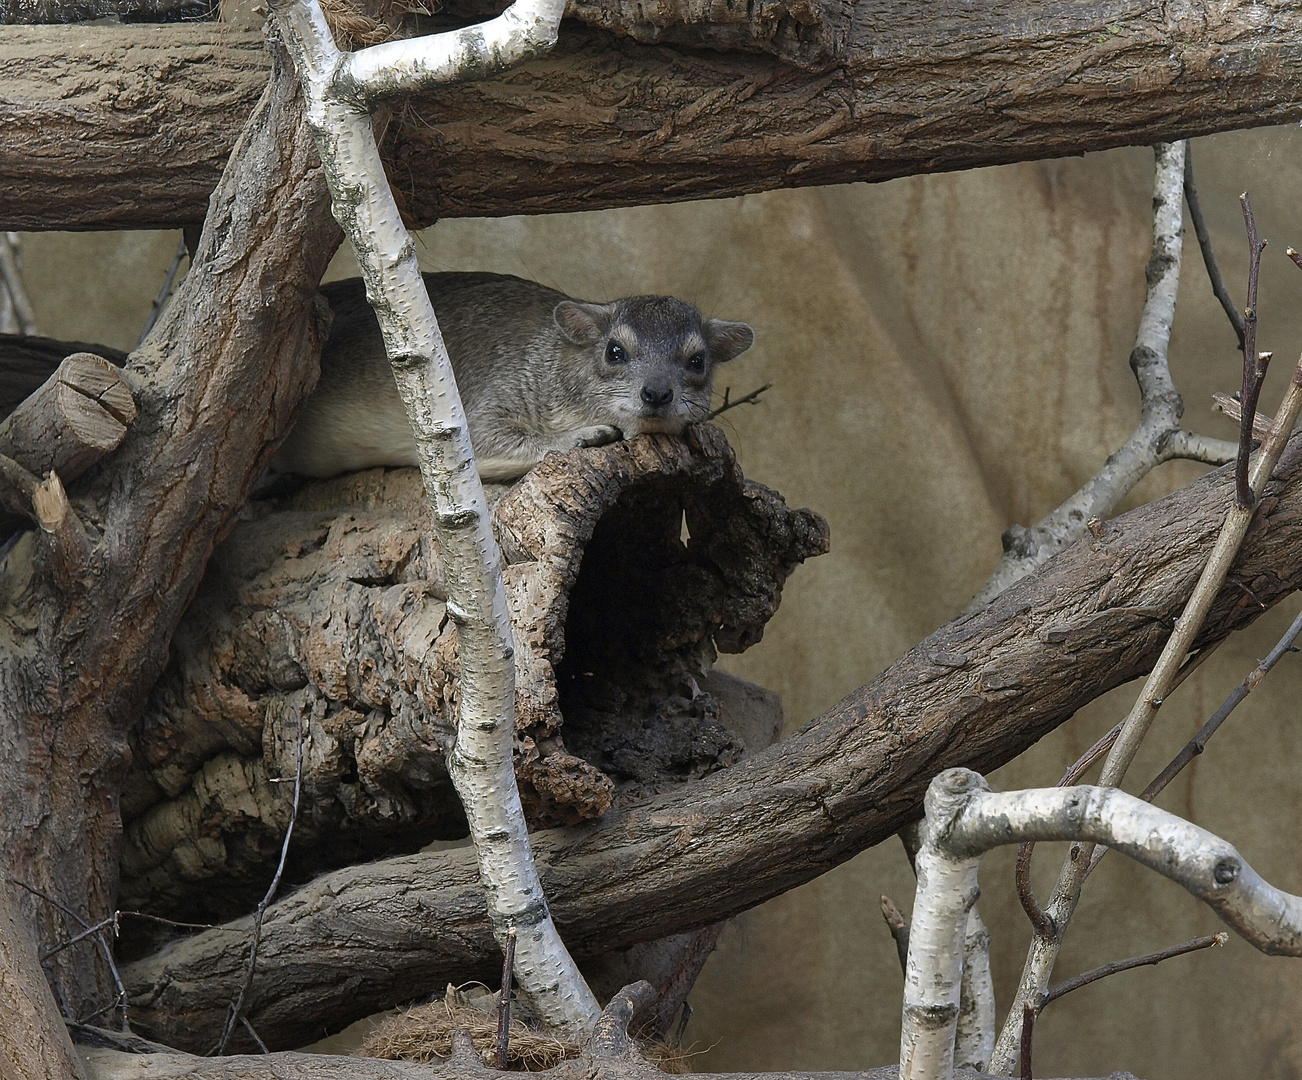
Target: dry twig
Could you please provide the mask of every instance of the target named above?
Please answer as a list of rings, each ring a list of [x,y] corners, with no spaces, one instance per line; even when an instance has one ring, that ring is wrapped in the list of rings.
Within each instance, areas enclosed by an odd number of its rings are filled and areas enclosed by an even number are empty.
[[[237,1022],[244,1021],[244,1008],[255,973],[263,919],[279,887],[299,809],[302,782],[303,748],[303,734],[301,723],[298,732],[293,800],[290,817],[283,840],[278,864],[272,880],[254,915],[245,977],[235,1001],[230,1004],[226,1023],[218,1042],[209,1055],[223,1055]],[[254,1033],[255,1040],[262,1046],[262,1040]]]
[[[1299,614],[1279,641],[1270,652],[1227,697],[1212,716],[1143,792],[1140,797],[1151,802],[1194,758],[1202,753],[1207,743],[1235,708],[1254,690],[1261,680],[1285,654],[1299,651],[1294,643],[1302,631],[1302,614]]]
[[[756,404],[760,403],[761,396],[773,386],[773,382],[769,382],[733,401],[729,399],[730,387],[725,388],[723,396],[723,402],[720,407],[708,413],[705,419],[707,423],[725,412],[731,409],[744,404]]]
[[[1174,957],[1224,944],[1229,935],[1223,931],[1213,935],[1197,938],[1158,951],[1107,964],[1088,971],[1049,988],[1043,996],[1040,1008],[1067,994],[1108,976],[1143,966],[1153,966]]]
[[[1202,212],[1194,180],[1191,147],[1186,149],[1184,192],[1191,219],[1214,294],[1225,312],[1236,334],[1237,346],[1241,351],[1244,347],[1244,325],[1243,316],[1232,300],[1218,265],[1207,227]]]
[[[908,920],[889,897],[883,894],[880,898],[880,904],[882,915],[895,942],[902,970],[907,968],[907,959],[909,935]]]

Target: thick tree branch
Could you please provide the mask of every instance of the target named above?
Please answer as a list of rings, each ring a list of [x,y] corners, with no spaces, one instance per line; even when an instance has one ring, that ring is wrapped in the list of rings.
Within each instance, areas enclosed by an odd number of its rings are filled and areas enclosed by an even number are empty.
[[[637,808],[612,812],[596,827],[535,835],[535,848],[554,915],[570,948],[581,957],[724,918],[815,877],[917,819],[925,786],[938,770],[957,763],[988,770],[1012,758],[1101,693],[1151,668],[1205,561],[1233,495],[1233,478],[1223,468],[1175,494],[1107,523],[977,612],[938,630],[869,684],[771,750]],[[311,1034],[314,1016],[355,1016],[394,1003],[397,994],[434,990],[454,978],[492,979],[499,955],[479,906],[477,875],[469,852],[442,852],[383,862],[326,876],[268,911],[261,985],[250,1017],[269,1044],[283,1047]],[[1299,436],[1283,456],[1227,585],[1219,592],[1198,645],[1214,643],[1302,585],[1302,440]],[[220,1020],[241,966],[227,933],[212,931],[127,968],[135,1022],[170,1044],[201,1042]]]
[[[731,195],[783,187],[867,180],[1070,154],[1294,120],[1302,113],[1302,71],[1290,59],[1302,45],[1302,12],[1285,0],[1228,0],[1211,20],[1137,0],[1047,6],[1035,0],[922,6],[902,0],[864,0],[854,6],[842,65],[816,76],[772,58],[645,47],[592,30],[565,26],[555,52],[498,78],[451,87],[412,105],[390,132],[389,166],[412,224],[426,225],[440,217],[547,212]],[[29,229],[161,227],[198,221],[235,137],[262,87],[266,64],[258,35],[228,29],[178,26],[145,30],[126,27],[7,28],[0,42],[0,123],[10,135],[0,147],[0,227]]]
[[[14,877],[38,887],[89,924],[112,911],[119,845],[118,789],[127,758],[125,732],[167,659],[167,642],[196,587],[215,543],[244,499],[313,379],[322,328],[311,298],[337,241],[292,73],[273,79],[233,158],[231,171],[214,196],[209,225],[179,299],[128,365],[139,416],[113,457],[78,495],[94,508],[95,588],[64,595],[41,565],[37,540],[28,533],[10,550],[0,600],[0,730],[8,751],[0,760],[0,819]],[[51,954],[49,965],[65,1010],[84,1018],[114,998],[107,970],[85,947]],[[59,914],[27,898],[24,912],[47,950],[65,937]]]

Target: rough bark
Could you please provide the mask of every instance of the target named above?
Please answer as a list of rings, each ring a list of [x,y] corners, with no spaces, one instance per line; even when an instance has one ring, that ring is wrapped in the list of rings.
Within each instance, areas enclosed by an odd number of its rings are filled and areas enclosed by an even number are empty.
[[[256,510],[225,539],[172,643],[172,662],[146,707],[123,797],[122,905],[185,920],[225,920],[252,908],[274,866],[288,808],[268,780],[295,773],[297,732],[305,732],[303,792],[289,879],[465,835],[466,821],[450,788],[443,755],[455,728],[461,696],[457,634],[444,610],[446,586],[441,551],[428,542],[430,512],[414,470],[375,471],[315,483]],[[810,511],[791,511],[775,493],[744,480],[718,427],[692,428],[687,439],[656,436],[553,457],[504,494],[495,491],[494,523],[506,557],[505,580],[516,648],[517,769],[533,824],[573,824],[655,793],[735,762],[745,747],[767,746],[777,731],[737,730],[737,717],[761,712],[726,681],[706,679],[717,645],[734,652],[758,640],[779,601],[783,581],[799,562],[826,549],[826,525]],[[691,539],[680,540],[685,513]]]
[[[209,1059],[177,1055],[140,1056],[107,1050],[82,1050],[89,1069],[88,1080],[499,1080],[518,1077],[519,1073],[500,1073],[472,1063],[461,1065],[428,1065],[348,1057],[283,1053],[266,1056],[243,1056]],[[898,1068],[891,1066],[856,1072],[816,1072],[780,1071],[760,1073],[710,1073],[717,1080],[897,1080]],[[646,1066],[634,1068],[619,1062],[602,1061],[600,1075],[608,1080],[662,1080],[666,1074]],[[589,1080],[594,1074],[590,1060],[576,1059],[548,1072],[533,1074],[544,1080]],[[1008,1080],[962,1069],[955,1073],[957,1080]],[[1104,1080],[1135,1080],[1129,1073],[1115,1072]]]
[[[12,887],[7,880],[0,880],[0,1002],[4,1003],[5,1023],[0,1028],[0,1075],[17,1080],[84,1080],[90,1073],[74,1050],[41,966],[29,928],[18,917]]]
[[[26,534],[5,554],[0,607],[0,825],[14,877],[43,890],[80,918],[96,922],[114,909],[119,839],[118,792],[127,757],[126,730],[166,661],[168,639],[199,582],[208,557],[314,379],[322,327],[311,301],[337,240],[292,77],[273,79],[233,158],[231,172],[216,193],[195,265],[172,307],[130,365],[139,415],[123,445],[70,494],[87,529],[93,587],[59,589],[41,547],[40,532]],[[60,1007],[72,1018],[83,1018],[114,1000],[108,977],[91,940],[52,955],[49,965]],[[25,893],[20,907],[44,948],[72,936],[58,909]],[[111,83],[96,90],[113,97]]]
[[[1233,494],[1233,476],[1223,468],[1172,495],[1105,524],[979,611],[939,629],[870,683],[772,749],[680,790],[607,815],[598,826],[536,835],[535,846],[556,920],[576,956],[665,935],[736,913],[823,873],[918,817],[927,782],[939,771],[957,764],[988,771],[1009,760],[1094,698],[1151,667],[1192,587]],[[264,927],[264,952],[253,1022],[268,1043],[290,1046],[314,1035],[325,1018],[332,1024],[392,1002],[395,985],[431,987],[466,976],[489,978],[495,952],[477,897],[472,858],[451,851],[418,855],[329,874],[271,909]],[[124,976],[141,1025],[169,1044],[198,1045],[220,1018],[241,970],[233,933],[214,930],[129,967]],[[1230,578],[1214,603],[1200,643],[1221,639],[1302,585],[1302,435],[1286,450]]]
[[[201,19],[211,17],[215,6],[214,0],[0,0],[0,24],[32,24],[71,23],[103,19],[117,19],[135,22],[169,22],[185,19]]]
[[[454,86],[410,103],[390,132],[390,170],[412,223],[423,226],[440,217],[548,212],[732,195],[783,187],[869,180],[1067,154],[1295,120],[1302,114],[1302,11],[1286,1],[1225,0],[1205,10],[1133,0],[1097,0],[1093,3],[988,0],[942,7],[899,0],[864,0],[855,5],[841,64],[822,75],[802,71],[777,59],[639,44],[567,23],[554,53],[494,79]],[[265,62],[257,34],[210,27],[6,29],[0,41],[0,77],[7,87],[0,122],[10,134],[0,147],[0,228],[159,228],[198,221],[233,139],[263,84]]]

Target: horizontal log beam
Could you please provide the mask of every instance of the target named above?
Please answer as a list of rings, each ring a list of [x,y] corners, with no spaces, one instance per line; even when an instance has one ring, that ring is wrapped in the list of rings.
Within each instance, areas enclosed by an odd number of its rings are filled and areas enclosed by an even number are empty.
[[[556,52],[490,80],[454,86],[414,101],[388,133],[389,171],[412,223],[425,226],[439,217],[553,212],[734,195],[776,188],[894,177],[1062,155],[1296,120],[1302,116],[1302,10],[1285,0],[1223,0],[1197,12],[1141,0],[991,0],[923,5],[906,0],[858,0],[838,67],[817,75],[771,57],[645,45],[566,22]],[[211,26],[7,28],[0,30],[0,126],[0,229],[171,227],[199,221],[224,159],[266,78],[266,63],[259,34]]]
[[[534,834],[535,850],[553,914],[572,952],[580,958],[728,917],[818,876],[919,817],[925,788],[936,772],[958,765],[986,772],[1014,758],[1092,699],[1151,668],[1188,596],[1234,495],[1231,467],[1205,476],[1177,493],[1107,523],[1002,594],[986,608],[943,626],[868,684],[787,739],[742,763],[629,810],[611,812],[595,827]],[[489,977],[498,955],[488,928],[472,853],[459,849],[378,862],[325,875],[268,910],[249,1017],[268,1045],[293,1047],[320,1031],[458,980]],[[237,923],[176,944],[123,970],[136,1028],[171,1045],[206,1050],[244,976],[245,934]],[[1203,633],[1204,644],[1243,626],[1302,584],[1302,441],[1299,434],[1285,452],[1234,568],[1213,606]]]

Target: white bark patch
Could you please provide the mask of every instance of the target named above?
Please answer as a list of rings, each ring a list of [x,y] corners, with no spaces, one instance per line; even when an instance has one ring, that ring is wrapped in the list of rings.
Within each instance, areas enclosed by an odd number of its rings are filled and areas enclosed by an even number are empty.
[[[461,668],[459,732],[447,760],[450,775],[466,810],[496,938],[503,943],[509,928],[517,931],[515,971],[521,992],[548,1026],[573,1033],[589,1029],[600,1015],[600,1008],[557,933],[546,904],[529,844],[511,760],[514,725],[514,654],[498,550],[451,366],[408,234],[386,181],[367,109],[376,99],[448,81],[480,77],[553,42],[562,8],[553,0],[517,0],[511,11],[482,27],[378,46],[345,57],[336,50],[316,0],[277,4],[275,12],[293,53],[308,100],[308,113],[333,199],[333,211],[354,249],[415,436],[422,474],[445,557],[449,614],[457,622]]]

